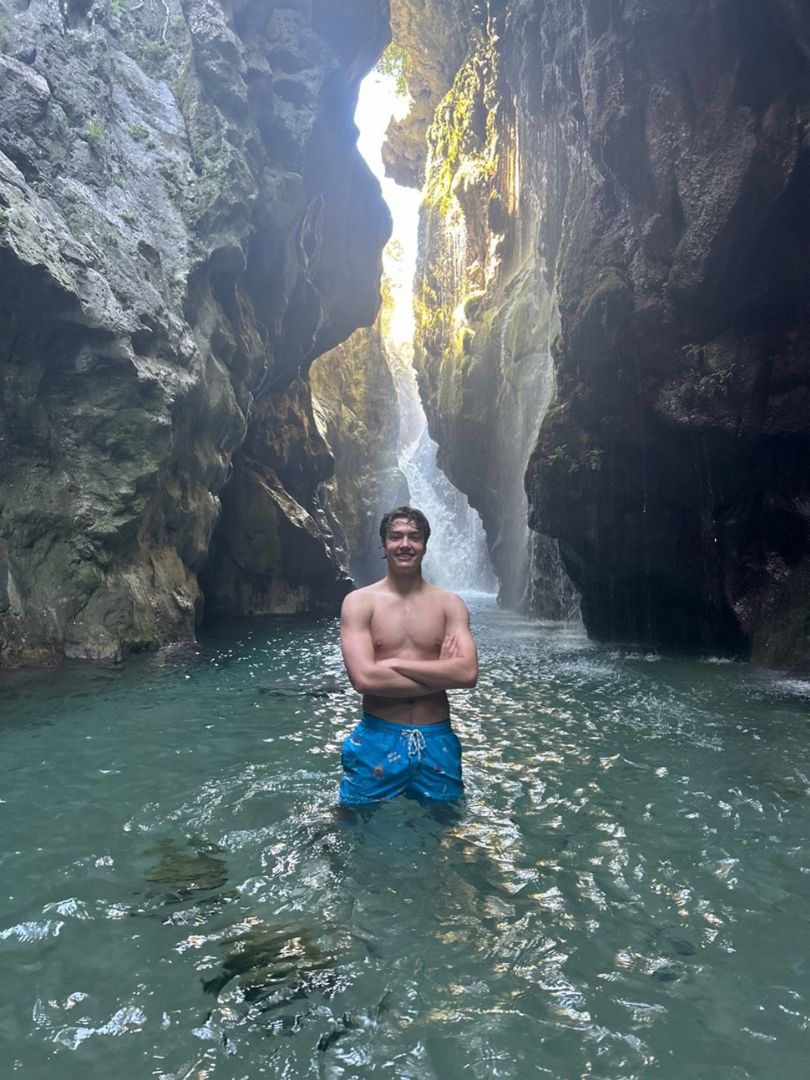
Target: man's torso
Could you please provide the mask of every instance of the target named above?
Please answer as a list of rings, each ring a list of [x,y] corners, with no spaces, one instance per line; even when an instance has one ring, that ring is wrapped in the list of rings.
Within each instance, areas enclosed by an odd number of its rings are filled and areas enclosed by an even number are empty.
[[[426,584],[418,594],[405,597],[397,596],[372,586],[369,590],[372,606],[370,629],[376,659],[381,660],[395,656],[407,659],[429,660],[438,659],[446,630],[445,591]],[[447,720],[449,716],[449,706],[446,691],[438,691],[430,695],[404,699],[386,698],[365,695],[363,699],[363,711],[379,718],[402,724],[432,724]]]

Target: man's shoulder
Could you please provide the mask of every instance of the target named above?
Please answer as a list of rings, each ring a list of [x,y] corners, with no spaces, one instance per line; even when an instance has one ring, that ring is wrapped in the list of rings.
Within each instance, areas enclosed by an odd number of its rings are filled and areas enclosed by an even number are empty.
[[[462,598],[456,593],[442,587],[430,584],[428,587],[429,591],[428,595],[432,602],[439,603],[447,610],[466,610],[466,605]]]
[[[379,583],[374,583],[370,585],[355,589],[344,597],[342,608],[343,612],[363,611],[362,610],[373,606],[375,596],[380,594]]]

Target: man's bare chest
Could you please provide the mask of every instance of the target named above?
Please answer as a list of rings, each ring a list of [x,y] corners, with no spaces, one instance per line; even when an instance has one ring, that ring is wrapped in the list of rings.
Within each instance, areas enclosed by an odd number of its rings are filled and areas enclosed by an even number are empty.
[[[376,656],[384,657],[398,655],[426,658],[434,658],[438,655],[445,632],[446,617],[443,609],[427,604],[401,602],[401,603],[381,605],[374,611],[371,622],[371,631]]]

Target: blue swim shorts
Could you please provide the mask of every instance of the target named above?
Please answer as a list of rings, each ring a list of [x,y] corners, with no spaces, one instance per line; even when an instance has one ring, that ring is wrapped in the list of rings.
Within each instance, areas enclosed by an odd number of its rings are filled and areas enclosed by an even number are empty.
[[[431,725],[401,725],[363,713],[362,719],[343,743],[341,756],[343,772],[339,795],[340,804],[351,806],[366,806],[389,800],[401,794],[432,802],[455,802],[464,796],[461,763],[461,745],[448,720]]]

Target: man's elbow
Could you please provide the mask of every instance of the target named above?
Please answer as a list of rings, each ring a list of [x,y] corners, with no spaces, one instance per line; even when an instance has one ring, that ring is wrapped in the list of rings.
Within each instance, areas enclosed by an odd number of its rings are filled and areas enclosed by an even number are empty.
[[[463,677],[463,680],[460,684],[460,688],[467,689],[471,689],[476,686],[478,679],[478,669],[477,667],[465,673]]]
[[[353,673],[349,672],[349,680],[354,690],[358,693],[363,695],[373,693],[374,689],[371,678],[364,672]]]

